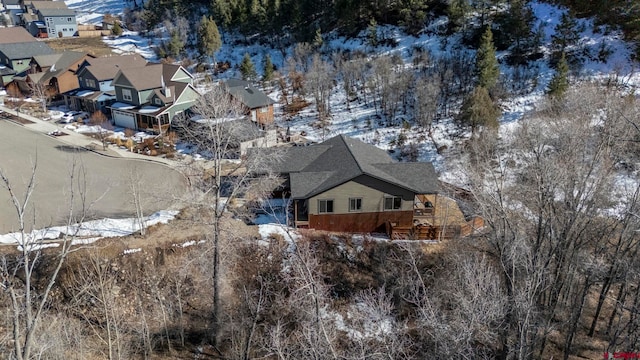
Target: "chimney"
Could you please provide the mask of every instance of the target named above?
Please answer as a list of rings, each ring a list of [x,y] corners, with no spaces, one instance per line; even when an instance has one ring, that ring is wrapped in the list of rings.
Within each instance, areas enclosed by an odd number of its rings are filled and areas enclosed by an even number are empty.
[[[161,81],[162,91],[165,97],[170,97],[171,95],[171,91],[169,87],[165,83],[163,75],[161,75]]]

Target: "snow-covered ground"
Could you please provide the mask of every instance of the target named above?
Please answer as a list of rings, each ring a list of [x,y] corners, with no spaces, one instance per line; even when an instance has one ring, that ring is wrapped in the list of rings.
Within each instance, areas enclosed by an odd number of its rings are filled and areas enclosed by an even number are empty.
[[[72,241],[72,245],[88,244],[107,237],[119,237],[128,236],[141,230],[140,221],[136,218],[114,219],[106,218],[104,219],[94,220],[68,226],[57,226],[33,231],[25,234],[24,239],[20,232],[0,235],[0,244],[15,244],[21,246],[28,243],[29,249],[34,250],[46,247],[52,247],[59,246],[59,243],[46,241],[61,239],[65,236]],[[167,223],[175,218],[179,211],[167,210],[163,210],[146,217],[143,220],[144,227],[148,227],[161,223]]]

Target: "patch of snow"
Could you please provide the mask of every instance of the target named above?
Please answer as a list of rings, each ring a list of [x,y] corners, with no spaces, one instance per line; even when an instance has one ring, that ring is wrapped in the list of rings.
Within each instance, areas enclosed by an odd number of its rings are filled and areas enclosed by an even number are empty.
[[[125,249],[123,252],[124,255],[140,252],[143,250],[140,248],[135,248],[133,249]]]
[[[73,244],[86,244],[107,237],[118,237],[127,236],[140,231],[139,221],[134,218],[116,219],[106,218],[104,219],[88,221],[78,224],[73,224],[69,226],[56,226],[40,230],[34,230],[29,233],[25,233],[23,238],[19,232],[0,235],[0,244],[16,244],[20,245],[29,244],[28,246],[42,245],[42,240],[56,240],[61,239],[66,236],[71,238]],[[173,210],[163,210],[146,217],[142,221],[145,227],[152,226],[161,223],[167,223],[174,219],[178,212]]]

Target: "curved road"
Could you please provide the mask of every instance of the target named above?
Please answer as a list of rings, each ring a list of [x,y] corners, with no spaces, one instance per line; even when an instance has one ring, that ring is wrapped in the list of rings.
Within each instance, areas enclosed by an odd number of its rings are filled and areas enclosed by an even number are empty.
[[[0,120],[0,169],[9,179],[22,201],[34,165],[36,165],[35,188],[28,209],[27,228],[40,228],[48,226],[65,224],[69,216],[71,189],[70,175],[75,165],[74,192],[74,216],[81,216],[84,212],[86,220],[108,217],[132,217],[135,213],[132,192],[132,183],[137,185],[145,215],[163,209],[167,209],[182,195],[186,188],[186,181],[180,173],[163,164],[132,159],[105,157],[89,151],[76,149],[54,138],[41,133],[35,132],[16,124]],[[7,190],[0,183],[0,234],[16,231],[18,227],[16,212],[10,201]],[[86,194],[84,202],[80,199],[82,191]],[[83,203],[88,210],[82,210]]]

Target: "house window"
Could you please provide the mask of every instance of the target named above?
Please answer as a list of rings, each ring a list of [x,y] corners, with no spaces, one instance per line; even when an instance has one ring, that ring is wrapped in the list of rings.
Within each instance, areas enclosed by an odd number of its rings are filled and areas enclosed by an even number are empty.
[[[156,105],[162,105],[162,101],[158,98],[155,98],[154,101]]]
[[[72,22],[72,18],[70,16],[68,19],[67,17],[67,22]]]
[[[94,80],[92,79],[86,79],[86,83],[88,87],[94,87],[92,88],[96,87],[96,84]]]
[[[349,198],[349,211],[352,212],[362,211],[362,198]]]
[[[260,109],[261,114],[262,113],[266,113],[268,112],[268,108],[264,107]]]
[[[384,201],[384,210],[399,210],[401,207],[402,202],[402,198],[398,196],[385,196]]]
[[[325,213],[333,213],[333,200],[318,200],[318,211],[320,214]]]
[[[131,101],[132,99],[132,94],[130,89],[122,89],[122,95],[124,100]]]

